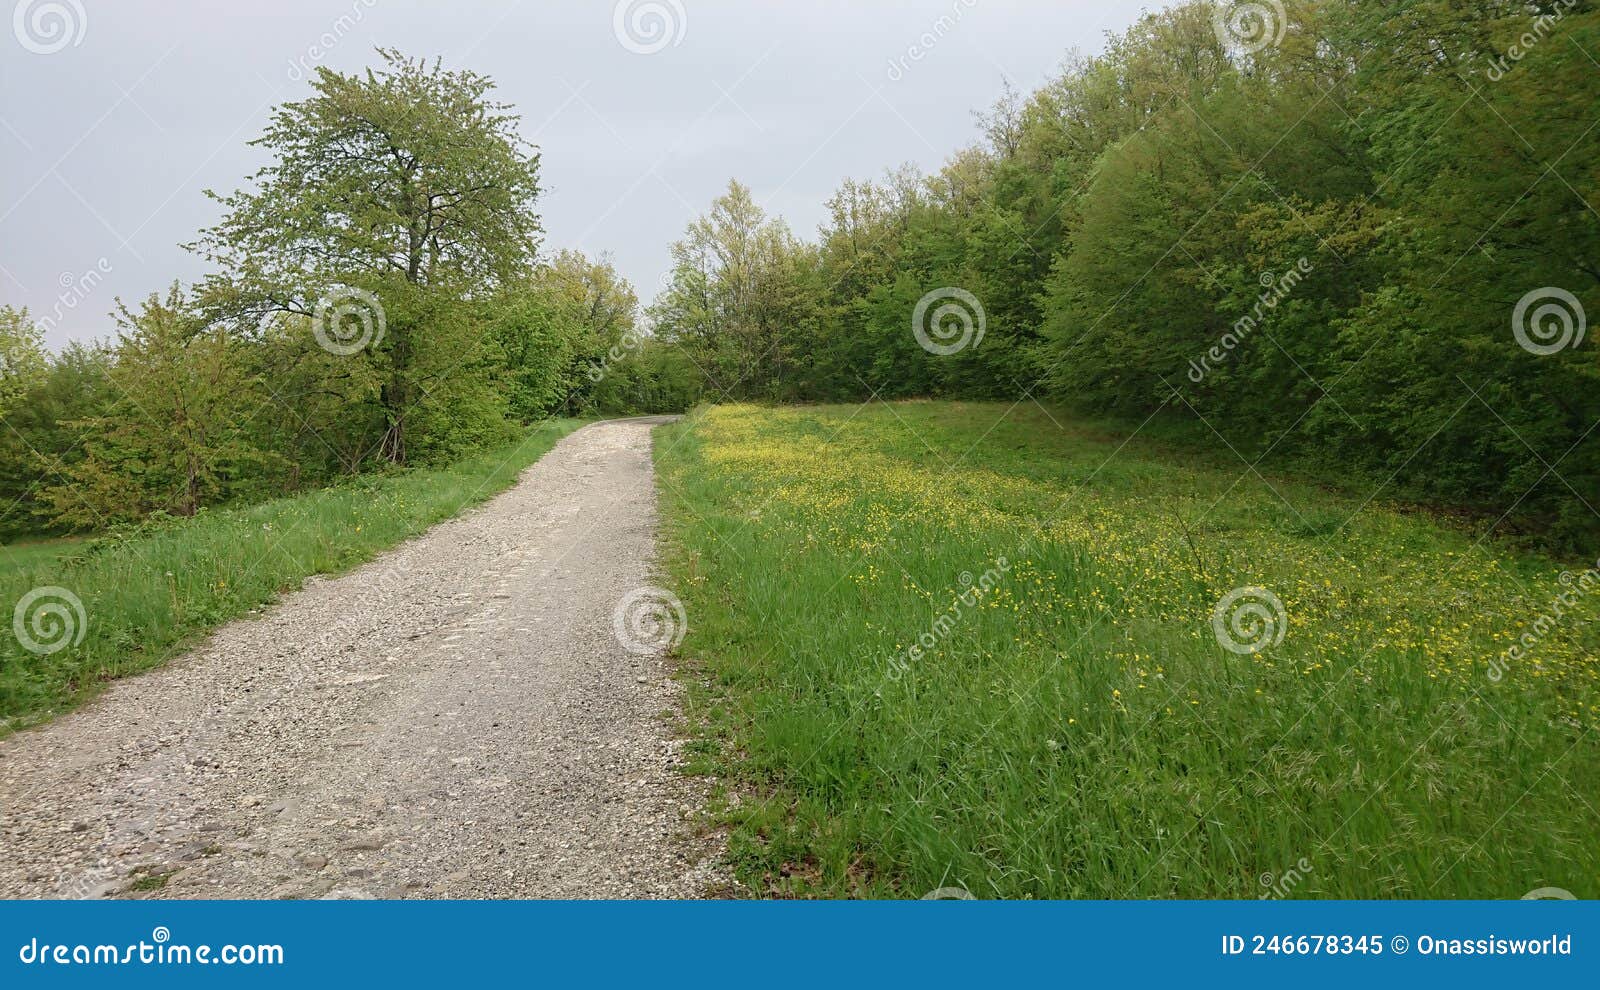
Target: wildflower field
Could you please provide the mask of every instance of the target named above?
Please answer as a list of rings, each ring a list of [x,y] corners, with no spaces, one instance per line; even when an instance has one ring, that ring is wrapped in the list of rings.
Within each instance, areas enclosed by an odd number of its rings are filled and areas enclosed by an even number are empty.
[[[1033,405],[912,402],[864,407],[710,407],[658,432],[657,455],[667,524],[669,585],[684,603],[691,726],[700,767],[717,774],[734,863],[756,892],[786,895],[1045,897],[1515,898],[1545,886],[1600,896],[1600,583],[1592,560],[1562,562],[1514,551],[1475,530],[1388,505],[1357,484],[1347,493],[1250,472],[1245,464],[1068,418]]]

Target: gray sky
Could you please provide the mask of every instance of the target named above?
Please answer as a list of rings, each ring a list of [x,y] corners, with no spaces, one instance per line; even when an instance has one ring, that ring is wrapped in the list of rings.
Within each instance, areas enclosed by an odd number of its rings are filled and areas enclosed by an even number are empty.
[[[379,44],[489,74],[524,117],[524,133],[542,148],[546,245],[610,253],[648,301],[668,267],[668,246],[735,176],[804,237],[813,237],[826,199],[845,177],[870,178],[901,162],[933,169],[976,135],[971,114],[999,96],[1004,78],[1028,92],[1053,73],[1069,50],[1099,51],[1107,30],[1120,30],[1161,0],[623,0],[620,31],[617,0],[464,0],[263,0],[257,3],[190,0],[1,0],[12,16],[0,40],[0,303],[28,306],[52,345],[111,333],[113,297],[133,302],[177,279],[188,283],[204,273],[204,263],[176,246],[218,216],[202,189],[233,190],[263,159],[245,143],[260,134],[273,104],[305,96],[310,64],[357,70]]]

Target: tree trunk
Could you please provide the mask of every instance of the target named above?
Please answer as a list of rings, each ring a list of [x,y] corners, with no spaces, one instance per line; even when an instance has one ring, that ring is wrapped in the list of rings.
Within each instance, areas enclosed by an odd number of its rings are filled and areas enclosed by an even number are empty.
[[[199,467],[196,455],[192,449],[188,452],[186,464],[186,473],[187,477],[184,500],[180,508],[179,516],[192,517],[198,511],[199,493]]]
[[[406,464],[406,423],[412,402],[411,375],[413,360],[409,326],[399,321],[389,323],[388,330],[394,343],[390,356],[391,363],[387,378],[379,393],[385,416],[386,430],[380,448],[381,456],[392,465]]]
[[[397,465],[404,465],[406,460],[404,422],[403,413],[400,418],[392,422],[383,439],[381,450],[381,454],[389,463]]]
[[[397,380],[384,385],[381,393],[386,423],[386,429],[380,444],[380,456],[389,463],[396,465],[404,465],[406,460],[405,437],[405,423],[407,412],[407,405],[402,387]]]

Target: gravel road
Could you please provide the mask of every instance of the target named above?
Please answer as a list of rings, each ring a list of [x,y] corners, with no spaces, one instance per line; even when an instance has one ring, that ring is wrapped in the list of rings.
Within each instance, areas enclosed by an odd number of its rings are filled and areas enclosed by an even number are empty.
[[[692,819],[704,786],[678,773],[679,745],[668,725],[678,694],[660,646],[680,619],[649,593],[656,521],[650,430],[662,419],[597,423],[568,436],[505,493],[345,575],[313,580],[258,617],[228,625],[187,655],[153,672],[117,683],[94,704],[0,743],[0,894],[9,897],[696,897],[722,885],[713,840],[696,836]]]

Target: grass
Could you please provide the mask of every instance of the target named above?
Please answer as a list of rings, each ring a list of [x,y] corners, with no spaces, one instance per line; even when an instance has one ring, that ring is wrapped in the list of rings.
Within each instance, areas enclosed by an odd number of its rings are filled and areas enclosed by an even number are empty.
[[[0,734],[46,719],[89,698],[111,680],[158,666],[220,624],[264,607],[311,575],[346,570],[509,486],[523,470],[585,421],[568,419],[546,422],[512,446],[477,455],[445,468],[359,478],[339,487],[242,508],[203,512],[194,518],[151,525],[129,534],[75,545],[48,544],[36,549],[9,547],[0,552],[0,603],[5,606],[0,638]],[[13,619],[40,646],[62,645],[53,652],[31,652],[14,631]]]
[[[0,580],[10,573],[35,569],[48,565],[60,558],[72,554],[84,544],[84,538],[70,537],[0,545]]]
[[[155,872],[148,868],[136,868],[134,873],[143,873],[124,889],[129,892],[152,892],[164,889],[176,871],[169,873]]]
[[[1600,753],[1593,730],[1600,715],[1600,584],[1595,574],[1476,539],[1459,526],[1315,485],[1255,477],[1215,452],[1183,449],[1019,406],[916,402],[868,407],[712,407],[662,430],[656,443],[669,533],[668,568],[689,620],[683,645],[700,765],[725,782],[724,820],[737,873],[754,890],[778,896],[914,896],[959,885],[982,897],[1513,898],[1549,885],[1589,898],[1600,894]],[[1273,594],[1250,593],[1272,625],[1230,606],[1218,631],[1212,613],[1230,592],[1254,586]],[[1255,653],[1225,649],[1224,640],[1264,647]]]

